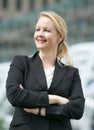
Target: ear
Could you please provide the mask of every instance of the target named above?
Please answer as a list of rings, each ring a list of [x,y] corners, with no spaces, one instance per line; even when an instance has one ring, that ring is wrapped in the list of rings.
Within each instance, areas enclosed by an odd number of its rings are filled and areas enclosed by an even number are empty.
[[[63,40],[64,38],[65,37],[59,34],[58,37],[58,43],[61,43]]]

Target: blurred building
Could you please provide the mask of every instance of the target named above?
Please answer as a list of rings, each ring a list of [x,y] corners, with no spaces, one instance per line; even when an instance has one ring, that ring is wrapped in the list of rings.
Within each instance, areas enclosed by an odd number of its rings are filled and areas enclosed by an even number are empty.
[[[35,50],[34,42],[33,40],[34,26],[38,12],[42,10],[51,10],[55,11],[61,15],[65,20],[67,24],[68,28],[68,41],[67,39],[68,44],[73,44],[73,43],[89,41],[94,41],[94,16],[93,18],[94,12],[94,0],[47,0],[0,0],[0,62],[3,61],[10,60],[17,54],[24,54],[31,55]]]
[[[27,13],[31,11],[40,9],[47,6],[51,5],[58,1],[58,2],[61,0],[0,0],[0,19],[1,21],[4,20],[8,19],[12,17],[12,18],[16,16],[21,15],[25,13]]]

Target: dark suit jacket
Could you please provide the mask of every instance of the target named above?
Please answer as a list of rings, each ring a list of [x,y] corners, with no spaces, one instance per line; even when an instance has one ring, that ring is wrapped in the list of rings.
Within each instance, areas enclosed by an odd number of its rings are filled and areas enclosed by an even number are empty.
[[[45,75],[40,57],[39,58],[38,52],[31,57],[25,56],[17,56],[14,58],[9,71],[6,85],[7,95],[8,99],[13,106],[15,106],[15,109],[12,121],[10,125],[10,130],[16,130],[16,129],[13,128],[17,128],[17,129],[21,126],[20,130],[23,130],[25,125],[29,126],[30,124],[30,129],[33,130],[71,130],[70,118],[71,119],[79,119],[82,117],[84,109],[84,104],[85,100],[84,98],[80,79],[78,69],[73,67],[68,66],[61,63],[56,60],[55,65],[55,69],[53,79],[51,85],[49,89],[47,89],[47,85]],[[68,104],[62,105],[53,104],[55,105],[49,105],[48,94],[53,94],[62,96],[67,98],[70,100]],[[36,108],[39,107],[46,107],[46,117],[42,117],[42,116],[31,114],[24,111],[23,108]],[[19,88],[19,84],[21,84],[24,86],[23,90]],[[28,127],[27,130],[29,130]]]

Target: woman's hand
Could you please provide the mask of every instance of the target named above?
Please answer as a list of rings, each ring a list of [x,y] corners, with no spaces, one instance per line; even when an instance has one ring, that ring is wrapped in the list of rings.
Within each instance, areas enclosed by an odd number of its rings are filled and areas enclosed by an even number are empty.
[[[39,108],[34,108],[30,109],[28,108],[24,108],[24,112],[25,110],[26,112],[34,114],[38,114],[39,110]]]
[[[69,99],[65,98],[66,97],[57,96],[57,101],[58,105],[60,105],[65,104],[69,102]]]
[[[68,100],[67,98],[56,95],[48,95],[49,99],[49,104],[56,104],[60,105],[65,104],[69,102],[69,98]]]
[[[24,112],[25,110],[26,112],[38,115],[39,113],[39,108],[31,108],[33,109],[24,108]],[[46,114],[46,108],[41,108],[40,111],[41,109],[40,114],[41,116],[45,116]]]
[[[49,104],[56,104],[60,105],[68,103],[69,101],[67,98],[56,95],[48,95],[49,99]],[[38,115],[39,111],[39,108],[34,108],[28,109],[30,108],[24,108],[24,112],[25,110],[26,112]],[[41,114],[41,116],[45,116],[46,112],[46,108],[41,108],[40,116]],[[22,89],[24,89],[22,85],[20,83],[19,87]]]

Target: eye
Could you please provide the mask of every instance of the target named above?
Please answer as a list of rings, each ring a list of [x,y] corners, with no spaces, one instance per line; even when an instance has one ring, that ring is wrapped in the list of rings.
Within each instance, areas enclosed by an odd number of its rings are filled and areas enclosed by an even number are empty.
[[[43,30],[46,32],[50,32],[51,31],[47,29]]]
[[[36,28],[35,31],[40,31],[40,29],[38,28]]]

